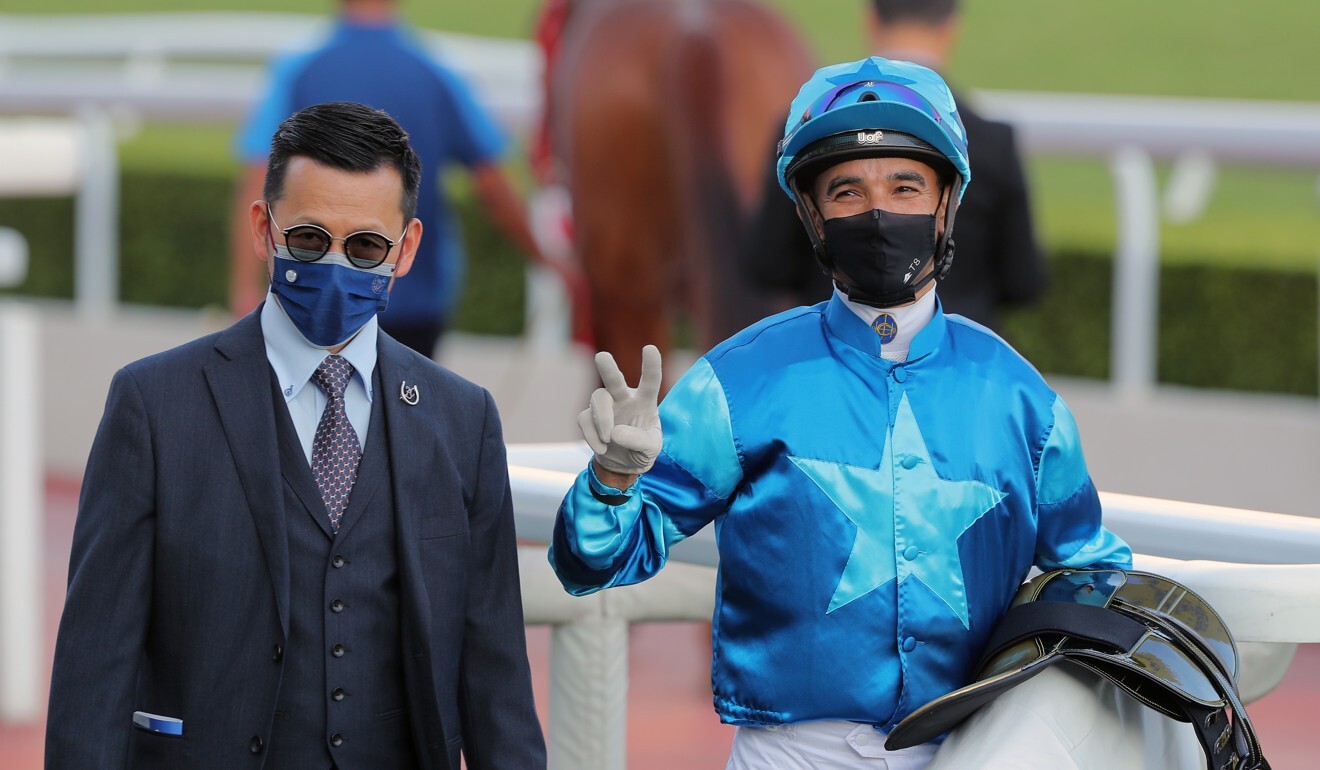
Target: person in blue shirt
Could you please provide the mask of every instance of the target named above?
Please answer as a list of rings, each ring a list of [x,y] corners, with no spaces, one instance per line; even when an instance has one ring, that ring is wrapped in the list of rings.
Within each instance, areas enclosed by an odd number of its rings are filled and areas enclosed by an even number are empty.
[[[713,522],[720,556],[712,632],[714,705],[723,721],[738,726],[728,768],[922,768],[934,757],[935,743],[890,752],[883,747],[887,733],[917,707],[965,684],[988,637],[1030,568],[1131,567],[1130,547],[1106,528],[1070,410],[1031,365],[989,329],[941,309],[937,286],[951,268],[955,212],[971,178],[965,133],[952,94],[938,74],[918,64],[874,57],[822,68],[802,88],[790,107],[778,160],[779,183],[795,203],[817,257],[835,280],[829,300],[768,317],[713,348],[685,373],[657,407],[661,378],[660,353],[648,345],[638,388],[629,387],[607,351],[596,356],[603,383],[578,421],[595,456],[567,494],[558,513],[549,558],[565,589],[576,596],[645,580],[663,568],[673,545]]]
[[[435,60],[398,16],[398,0],[342,0],[340,16],[326,39],[316,47],[281,57],[271,65],[269,88],[249,116],[235,142],[246,172],[236,191],[230,301],[232,311],[240,316],[255,307],[266,293],[261,270],[246,247],[247,213],[252,200],[259,199],[270,138],[281,121],[299,109],[318,103],[350,100],[387,112],[404,127],[423,164],[417,214],[426,235],[409,279],[400,281],[380,319],[382,330],[428,357],[433,354],[462,293],[465,261],[458,224],[441,184],[443,171],[455,164],[467,168],[477,198],[494,223],[534,262],[541,259],[518,195],[499,163],[507,144],[504,136],[461,79]]]

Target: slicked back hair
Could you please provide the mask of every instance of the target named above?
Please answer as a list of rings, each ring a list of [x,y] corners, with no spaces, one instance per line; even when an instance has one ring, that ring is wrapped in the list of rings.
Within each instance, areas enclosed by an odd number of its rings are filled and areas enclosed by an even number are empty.
[[[912,22],[916,22],[934,25],[942,23],[958,12],[958,0],[872,0],[873,7],[878,18],[881,22],[890,24]]]
[[[272,140],[263,194],[268,202],[274,203],[281,197],[289,159],[300,156],[308,158],[319,164],[342,171],[369,173],[386,166],[393,167],[400,175],[403,185],[400,205],[406,222],[415,216],[421,175],[420,159],[410,144],[407,132],[387,113],[355,102],[330,102],[310,106],[295,113],[281,123]]]

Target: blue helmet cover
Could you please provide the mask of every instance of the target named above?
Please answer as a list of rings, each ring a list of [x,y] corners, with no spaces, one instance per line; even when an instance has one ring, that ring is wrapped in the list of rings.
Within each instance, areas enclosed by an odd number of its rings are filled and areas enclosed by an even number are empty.
[[[832,65],[819,69],[801,88],[790,107],[776,168],[779,185],[792,197],[786,171],[798,154],[818,140],[848,132],[886,130],[906,133],[925,141],[945,156],[962,179],[958,194],[960,199],[971,179],[965,130],[951,92],[944,80],[936,72],[917,64],[873,56],[862,60]],[[885,149],[877,147],[877,155],[885,155]]]

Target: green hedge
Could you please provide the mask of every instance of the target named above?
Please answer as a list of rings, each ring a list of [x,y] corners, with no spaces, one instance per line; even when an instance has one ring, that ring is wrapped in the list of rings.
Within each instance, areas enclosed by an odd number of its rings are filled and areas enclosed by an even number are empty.
[[[1158,375],[1161,382],[1204,387],[1312,395],[1317,394],[1317,279],[1315,273],[1271,271],[1191,265],[1167,265],[1162,268]],[[227,232],[232,180],[161,173],[130,173],[122,179],[121,296],[126,302],[183,307],[223,306],[227,293]],[[1097,378],[1109,376],[1111,261],[1105,254],[1065,252],[1052,255],[1053,288],[1042,303],[1006,314],[1004,335],[1043,372]],[[458,205],[470,256],[467,283],[454,328],[467,332],[504,335],[519,334],[523,321],[524,284],[521,257],[464,199]],[[47,297],[72,297],[73,205],[67,198],[32,200],[0,200],[0,226],[15,227],[28,237],[31,259],[29,277],[18,293]]]
[[[1316,395],[1319,370],[1317,327],[1317,277],[1314,273],[1264,270],[1235,267],[1176,264],[1161,267],[1157,378],[1162,383],[1237,390]],[[1004,320],[1004,335],[1043,372],[1099,378],[1108,378],[1111,329],[1112,263],[1108,255],[1064,253],[1052,255],[1053,286],[1043,301],[1028,308],[1009,311]]]

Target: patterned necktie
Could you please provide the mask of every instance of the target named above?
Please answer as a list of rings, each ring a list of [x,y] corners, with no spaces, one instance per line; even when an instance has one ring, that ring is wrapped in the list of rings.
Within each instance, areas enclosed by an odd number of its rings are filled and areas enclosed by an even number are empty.
[[[330,518],[332,530],[337,532],[355,480],[361,455],[361,448],[358,437],[347,417],[344,398],[344,391],[354,371],[353,367],[339,355],[328,355],[311,377],[327,395],[328,400],[316,430],[312,448],[312,471]]]

